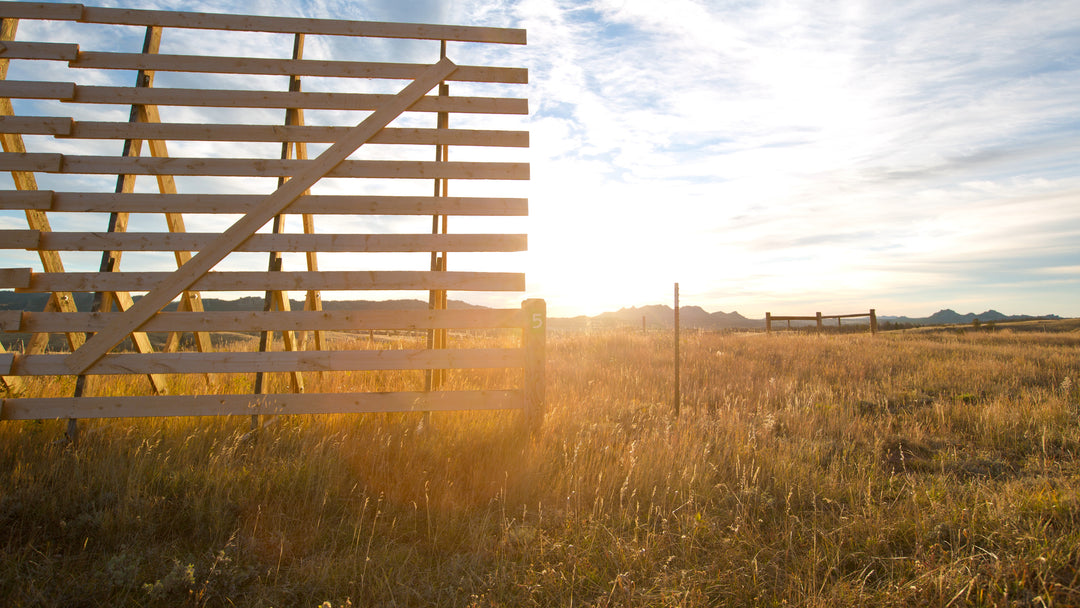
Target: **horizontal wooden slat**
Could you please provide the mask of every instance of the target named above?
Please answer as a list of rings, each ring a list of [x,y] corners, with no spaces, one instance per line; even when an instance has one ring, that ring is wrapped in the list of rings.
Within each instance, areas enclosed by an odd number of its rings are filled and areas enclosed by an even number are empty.
[[[35,250],[39,248],[40,236],[40,231],[34,230],[0,230],[0,249],[30,249]]]
[[[239,214],[246,213],[264,199],[265,195],[198,194],[123,194],[0,190],[0,210],[36,209],[72,213],[82,212],[101,213],[123,212],[130,213],[165,213]],[[528,199],[521,198],[419,197],[324,195],[308,195],[300,198],[288,208],[288,213],[369,215],[441,215],[464,216],[524,216],[528,214]]]
[[[28,268],[0,268],[0,288],[24,288],[30,286],[32,279],[32,269]]]
[[[90,104],[133,104],[170,106],[249,108],[293,108],[339,110],[374,110],[386,103],[394,95],[382,94],[199,89],[110,87],[77,85],[73,83],[22,81],[0,81],[0,97],[35,99],[49,99]],[[409,107],[409,111],[521,115],[528,115],[528,100],[523,98],[462,97],[447,96],[426,96]]]
[[[0,119],[0,132],[41,133],[61,135],[85,139],[119,139],[274,142],[335,142],[351,127],[339,126],[306,126],[215,124],[74,122],[62,133],[61,121],[70,123],[69,119],[43,119],[58,122],[43,124],[28,118],[17,127],[5,125]],[[529,131],[442,129],[426,129],[386,128],[371,139],[369,143],[389,144],[483,146],[488,147],[529,147]]]
[[[0,352],[0,376],[6,376],[11,375],[14,359],[14,353],[6,352]]]
[[[0,98],[21,99],[36,99],[69,100],[74,99],[76,88],[75,83],[24,81],[5,80],[0,82]]]
[[[234,251],[257,252],[283,251],[296,252],[500,252],[524,251],[527,247],[526,235],[475,234],[255,234]],[[51,251],[197,251],[205,248],[218,237],[219,233],[103,232],[71,233],[52,232],[44,233],[27,230],[0,231],[0,248],[19,249],[43,249]]]
[[[523,366],[523,349],[418,349],[319,351],[235,352],[128,353],[105,355],[83,372],[92,375],[130,374],[239,373],[309,371],[464,369],[513,368]],[[65,365],[68,353],[39,355],[16,356],[10,374],[20,376],[45,376],[70,374],[71,370]]]
[[[79,4],[47,3],[21,2],[0,2],[0,17],[58,20],[77,20],[81,18],[83,13],[83,5]]]
[[[15,2],[1,2],[0,17],[60,20],[76,20],[89,23],[148,26],[152,25],[200,29],[235,31],[256,31],[368,37],[496,43],[526,45],[526,31],[521,29],[356,21],[325,19],[274,17],[201,13],[156,11],[89,7],[77,4]]]
[[[75,85],[73,95],[68,96],[63,83],[42,83],[42,93],[47,89],[44,85],[54,85],[56,97],[43,95],[28,88],[27,93],[34,92],[33,97],[59,99],[76,103],[101,104],[135,104],[169,106],[251,108],[292,108],[342,110],[374,110],[384,105],[394,95],[384,94],[234,90],[159,88],[140,88]],[[524,115],[528,114],[528,101],[522,98],[460,97],[449,96],[425,96],[410,107],[408,111]]]
[[[0,116],[0,132],[5,133],[38,134],[60,136],[66,136],[70,134],[73,126],[73,119],[64,117],[7,116]]]
[[[268,273],[264,272],[209,272],[190,288],[195,291],[224,291],[387,290],[512,291],[525,290],[524,274],[515,273],[400,271],[285,271]],[[33,273],[27,286],[14,285],[17,291],[30,292],[45,292],[148,291],[172,275],[167,272],[113,272],[107,273],[70,272],[66,273]]]
[[[0,58],[15,59],[50,60],[70,61],[76,59],[80,53],[78,44],[59,43],[5,41],[0,43]]]
[[[526,31],[520,29],[377,22],[221,14],[140,10],[85,7],[80,20],[85,22],[145,26],[153,25],[175,27],[236,31],[255,31],[391,38],[397,38],[514,44],[526,44]]]
[[[23,312],[16,310],[4,310],[0,312],[0,331],[9,332],[21,332]],[[54,313],[57,314],[66,314],[64,313]]]
[[[299,331],[310,330],[335,331],[458,329],[503,329],[523,327],[525,320],[520,309],[449,309],[445,310],[300,311],[272,312],[252,311],[162,312],[153,317],[140,329],[147,332],[278,331]],[[74,331],[100,332],[118,313],[79,313],[0,311],[0,326],[6,332],[39,333],[64,333]]]
[[[82,68],[167,71],[185,72],[357,78],[415,79],[427,66],[414,64],[316,60],[152,54],[102,52],[78,52],[78,45],[66,45],[75,48],[77,59],[72,55],[71,67]],[[528,71],[524,68],[514,68],[460,65],[447,80],[453,81],[518,84],[528,83]]]
[[[179,175],[254,177],[283,176],[295,176],[313,167],[318,160],[300,160],[217,158],[178,158],[87,156],[43,154],[0,153],[0,170],[17,170],[43,172],[61,172],[74,174]],[[529,163],[403,161],[377,160],[345,160],[327,173],[326,177],[417,179],[435,179],[529,180]]]
[[[482,391],[397,392],[393,393],[316,393],[296,394],[157,396],[150,400],[144,397],[31,398],[7,399],[0,402],[0,420],[73,419],[139,417],[239,415],[270,414],[313,414],[518,409],[523,405],[522,392],[517,390],[489,390]]]
[[[54,153],[30,153],[2,152],[0,156],[0,171],[15,171],[36,172],[57,173],[61,171],[63,163],[63,155]]]
[[[45,190],[22,191],[4,190],[0,192],[0,210],[49,210],[52,205],[53,192]]]

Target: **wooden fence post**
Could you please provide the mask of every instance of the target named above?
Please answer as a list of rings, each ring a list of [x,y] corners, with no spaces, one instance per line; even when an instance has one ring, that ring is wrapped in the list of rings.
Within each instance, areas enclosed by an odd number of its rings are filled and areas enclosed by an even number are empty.
[[[871,308],[869,312],[870,322],[870,328],[872,334],[876,334],[878,330],[878,326],[876,314],[876,310]]]
[[[816,322],[817,330],[820,332],[823,328],[823,324],[822,313],[820,312],[816,312]]]
[[[526,324],[523,329],[523,339],[525,351],[525,362],[523,382],[524,412],[527,425],[533,429],[538,428],[543,419],[546,387],[546,302],[542,299],[528,299],[521,304]]]
[[[771,321],[772,321],[770,312],[766,312],[765,315],[765,322],[766,330],[767,334],[772,332],[771,331]]]

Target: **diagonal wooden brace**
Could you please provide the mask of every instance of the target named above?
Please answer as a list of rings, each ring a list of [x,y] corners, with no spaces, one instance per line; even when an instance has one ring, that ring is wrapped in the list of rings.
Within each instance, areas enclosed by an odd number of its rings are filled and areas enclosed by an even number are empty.
[[[90,339],[66,359],[66,366],[75,374],[84,372],[133,331],[137,330],[148,320],[182,292],[187,289],[276,215],[285,209],[305,192],[402,113],[422,98],[430,90],[454,72],[456,65],[448,59],[443,59],[427,69],[415,80],[386,102],[313,161],[309,169],[293,177],[264,199],[260,204],[225,231],[208,247],[199,253],[133,305],[130,309]]]

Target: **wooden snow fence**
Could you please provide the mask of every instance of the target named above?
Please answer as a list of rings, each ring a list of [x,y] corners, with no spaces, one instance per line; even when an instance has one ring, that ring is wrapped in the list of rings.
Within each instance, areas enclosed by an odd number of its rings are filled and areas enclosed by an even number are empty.
[[[0,268],[0,289],[51,294],[44,312],[0,311],[0,330],[29,335],[24,349],[0,350],[0,374],[13,397],[2,400],[1,419],[522,409],[535,421],[543,404],[546,313],[543,300],[525,300],[520,309],[448,308],[447,292],[524,292],[523,273],[448,269],[448,253],[467,252],[471,267],[526,248],[525,234],[449,233],[449,217],[507,217],[528,215],[526,198],[492,196],[529,177],[529,164],[504,160],[528,145],[528,130],[483,128],[528,114],[527,99],[504,95],[528,81],[525,68],[456,64],[447,56],[448,43],[471,57],[495,56],[504,45],[525,45],[524,30],[100,8],[71,4],[1,2],[0,7],[0,170],[11,172],[14,188],[0,192],[0,217],[7,228],[24,212],[27,229],[0,230],[0,247],[9,260],[35,251],[42,269]],[[427,294],[427,310],[323,309],[325,291]],[[263,310],[205,311],[202,293],[259,294]],[[71,395],[22,397],[28,377],[51,377]],[[324,58],[330,49],[349,44],[377,56],[378,63]],[[247,353],[221,344],[221,331],[261,338]],[[142,395],[101,380],[101,375],[144,378]],[[76,310],[75,292],[94,293],[92,310]],[[385,62],[384,57],[399,52],[406,61],[426,52],[432,62]],[[66,336],[66,352],[49,351],[49,334]],[[119,52],[116,44],[142,39],[141,52]],[[201,380],[204,394],[187,391],[180,378]],[[302,311],[290,304],[289,291],[304,293]],[[323,58],[304,58],[305,46],[322,52]],[[464,87],[469,96],[451,96],[450,85]],[[465,195],[449,196],[451,179]],[[454,383],[457,370],[473,379]],[[398,379],[370,381],[379,372]],[[449,161],[451,148],[466,160]],[[486,87],[496,96],[472,96]]]

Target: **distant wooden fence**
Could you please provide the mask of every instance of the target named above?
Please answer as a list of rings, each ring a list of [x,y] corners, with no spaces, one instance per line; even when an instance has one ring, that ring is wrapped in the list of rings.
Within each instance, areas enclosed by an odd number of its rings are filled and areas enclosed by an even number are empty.
[[[766,312],[765,320],[767,333],[771,333],[772,329],[772,325],[774,321],[786,321],[788,330],[791,328],[791,321],[816,321],[816,329],[821,330],[824,328],[824,320],[831,319],[836,319],[838,328],[842,324],[842,319],[849,318],[857,318],[868,317],[871,333],[877,334],[878,329],[877,318],[875,309],[870,309],[868,313],[863,313],[832,315],[823,315],[820,311],[813,316],[776,316],[769,312]]]
[[[0,314],[1,331],[33,334],[24,352],[0,352],[0,375],[16,395],[27,376],[76,376],[72,397],[3,399],[0,419],[19,419],[522,408],[535,417],[543,403],[545,308],[543,300],[527,300],[520,309],[447,310],[447,291],[524,291],[523,273],[448,270],[448,252],[514,252],[527,248],[524,234],[449,234],[449,216],[527,216],[526,198],[449,195],[449,180],[528,180],[528,163],[480,161],[450,162],[450,146],[487,150],[498,159],[504,149],[528,147],[527,130],[450,129],[450,115],[528,115],[526,98],[451,96],[448,82],[466,82],[470,92],[487,87],[499,93],[529,80],[526,68],[455,65],[447,56],[447,42],[524,45],[525,30],[98,8],[80,5],[0,2],[0,170],[11,172],[15,190],[0,191],[0,212],[24,211],[28,228],[0,231],[0,249],[35,250],[42,269],[0,268],[0,288],[52,294],[45,312],[6,311]],[[305,37],[323,40],[404,39],[431,47],[432,64],[304,59]],[[341,370],[426,370],[422,386],[407,392],[305,393],[305,373]],[[322,291],[426,292],[429,311],[323,311]],[[426,330],[427,348],[399,350],[331,350],[325,331]],[[31,34],[47,33],[39,19],[75,32],[107,27],[84,40],[116,45],[120,28],[137,28],[141,51],[85,50],[74,39],[62,43],[15,39],[20,20],[34,22]],[[255,373],[254,394],[171,395],[168,374]],[[217,36],[232,48],[257,48],[291,58],[159,54],[163,38],[193,28],[202,41]],[[496,390],[447,390],[444,370],[521,368],[519,387]],[[447,329],[521,329],[519,348],[450,348]],[[263,312],[204,312],[200,293],[211,291],[265,295]],[[431,233],[402,233],[396,228],[356,234],[343,219],[326,221],[325,214],[370,219],[369,227],[430,217]],[[260,353],[215,352],[212,332],[261,332]],[[88,378],[112,374],[146,376],[151,397],[109,394],[109,385]],[[369,254],[425,252],[423,268],[364,268]],[[67,270],[59,252],[78,252],[76,263],[99,257],[93,268]],[[71,292],[95,292],[93,311],[77,312]],[[71,353],[46,353],[50,334],[65,334]],[[288,373],[288,389],[275,393],[267,380],[269,373]],[[301,80],[321,86],[347,81],[348,92],[306,90]],[[354,159],[363,144],[387,145],[390,152]],[[7,79],[11,60],[33,62],[34,70],[19,69],[20,80]],[[156,353],[146,332],[169,332],[169,339]],[[290,310],[289,290],[305,292],[304,310]],[[191,332],[195,352],[179,351],[181,333]],[[388,80],[406,82],[394,92],[370,92]],[[136,188],[136,176],[153,176],[157,188]],[[348,189],[333,189],[324,178],[349,178]],[[284,352],[271,352],[273,332],[281,332]],[[423,145],[432,160],[406,160]],[[120,270],[121,254],[137,260],[131,271]],[[135,352],[110,352],[129,337]],[[136,76],[130,86],[110,86],[128,74]],[[309,159],[307,145],[330,146]],[[167,141],[189,155],[170,157]],[[262,252],[263,263],[251,265],[249,252]],[[49,220],[59,218],[66,230],[54,232]],[[285,213],[299,219],[288,234]],[[219,89],[203,83],[235,83],[234,88]],[[204,228],[187,232],[191,216]],[[179,297],[177,312],[161,311]],[[179,86],[154,87],[164,77]],[[278,77],[283,90],[265,90]],[[119,106],[128,120],[113,119]],[[267,36],[280,44],[265,49]],[[162,254],[175,262],[162,268]],[[249,44],[247,34],[263,37]]]

